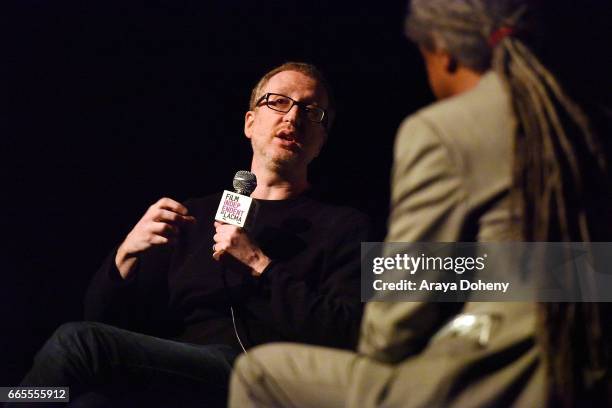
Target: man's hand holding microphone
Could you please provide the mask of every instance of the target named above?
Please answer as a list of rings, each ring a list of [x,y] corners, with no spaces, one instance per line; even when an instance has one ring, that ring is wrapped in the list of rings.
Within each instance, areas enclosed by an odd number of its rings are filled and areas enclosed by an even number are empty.
[[[262,251],[250,238],[244,229],[240,227],[215,221],[214,225],[216,230],[214,237],[213,256],[215,260],[220,261],[226,252],[250,268],[252,275],[257,277],[261,275],[264,269],[270,264],[271,260]]]
[[[213,246],[213,258],[220,262],[225,253],[229,254],[245,265],[249,267],[253,276],[259,277],[265,268],[269,265],[271,261],[248,235],[246,229],[254,220],[256,209],[256,204],[249,195],[255,190],[257,183],[255,175],[247,171],[237,171],[233,181],[234,192],[224,190],[214,222],[216,232],[213,238],[215,242]]]

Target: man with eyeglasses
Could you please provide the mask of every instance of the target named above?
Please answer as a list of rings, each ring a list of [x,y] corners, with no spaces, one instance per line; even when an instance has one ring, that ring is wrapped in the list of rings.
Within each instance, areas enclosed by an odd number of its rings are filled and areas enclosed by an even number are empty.
[[[248,232],[238,227],[213,221],[221,193],[183,203],[165,197],[153,204],[94,276],[86,297],[85,316],[89,322],[69,323],[60,327],[36,356],[34,366],[21,385],[70,386],[71,399],[86,405],[107,406],[147,402],[148,406],[225,406],[232,360],[244,349],[272,341],[295,341],[341,348],[355,347],[362,310],[360,299],[360,242],[368,239],[368,219],[355,209],[324,204],[312,197],[307,177],[309,164],[321,151],[333,120],[334,108],[329,87],[320,72],[312,64],[286,63],[265,74],[252,91],[249,110],[245,116],[244,133],[251,143],[253,152],[251,171],[257,176],[257,186],[251,196],[258,201],[257,217]]]

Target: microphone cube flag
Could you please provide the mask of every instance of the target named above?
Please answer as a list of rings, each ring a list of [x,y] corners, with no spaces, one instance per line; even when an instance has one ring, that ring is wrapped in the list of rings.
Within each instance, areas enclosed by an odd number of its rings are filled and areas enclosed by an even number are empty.
[[[247,196],[226,190],[224,190],[215,218],[216,221],[222,222],[244,228],[247,223],[249,212],[253,203],[253,199]]]

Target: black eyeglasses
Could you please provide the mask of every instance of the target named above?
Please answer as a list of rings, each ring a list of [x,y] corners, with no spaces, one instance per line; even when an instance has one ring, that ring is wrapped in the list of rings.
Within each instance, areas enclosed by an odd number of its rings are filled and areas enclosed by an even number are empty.
[[[273,93],[266,93],[256,101],[256,106],[263,102],[264,102],[267,107],[278,112],[287,113],[296,105],[305,111],[307,119],[313,122],[326,124],[327,119],[327,113],[325,109],[315,106],[306,104],[306,103],[297,101],[285,95]]]

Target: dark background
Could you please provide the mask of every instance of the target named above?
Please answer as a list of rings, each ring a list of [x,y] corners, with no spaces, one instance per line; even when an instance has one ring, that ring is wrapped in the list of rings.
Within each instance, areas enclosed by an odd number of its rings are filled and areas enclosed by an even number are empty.
[[[229,188],[235,171],[250,167],[250,145],[241,130],[251,88],[265,71],[288,60],[311,61],[327,75],[338,100],[337,121],[321,157],[313,164],[312,180],[330,201],[356,206],[374,218],[378,240],[384,237],[389,195],[389,175],[394,132],[405,115],[433,101],[417,49],[403,38],[404,0],[334,2],[316,1],[115,1],[93,2],[25,0],[7,4],[2,15],[2,101],[0,145],[2,201],[1,220],[2,310],[0,314],[0,385],[16,385],[29,366],[34,353],[60,323],[82,319],[82,297],[88,281],[110,249],[123,238],[149,205],[164,195],[180,200]],[[603,1],[555,2],[544,57],[561,61],[560,76],[576,78],[570,87],[590,104],[604,103],[610,88],[609,31],[605,30],[608,8]]]

